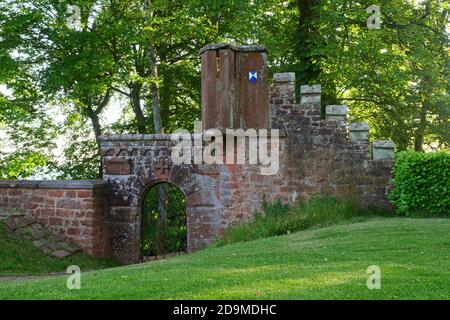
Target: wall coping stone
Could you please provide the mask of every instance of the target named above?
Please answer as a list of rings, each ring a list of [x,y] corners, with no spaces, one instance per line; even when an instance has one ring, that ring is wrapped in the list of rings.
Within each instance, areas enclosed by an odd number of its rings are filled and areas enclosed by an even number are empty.
[[[330,105],[326,106],[326,115],[335,116],[346,116],[348,112],[348,107],[345,105]]]
[[[267,48],[265,47],[266,46],[254,44],[256,45],[235,45],[228,43],[214,43],[216,44],[211,44],[207,45],[201,49],[200,49],[199,53],[200,55],[209,50],[230,49],[234,51],[243,52],[267,52]]]
[[[349,126],[349,131],[369,131],[370,129],[369,125],[365,122],[359,122],[355,123],[351,123]]]
[[[285,73],[274,73],[273,76],[273,80],[277,82],[295,82],[295,73],[289,72]]]
[[[103,180],[44,180],[0,180],[0,188],[29,188],[52,189],[93,189],[104,188],[106,184]]]
[[[302,85],[301,88],[301,94],[320,94],[321,92],[321,85],[319,84],[320,85],[315,85],[311,86],[307,85]]]
[[[128,135],[104,135],[99,137],[98,140],[102,142],[107,142],[118,141],[122,142],[133,141],[172,141],[172,134],[130,134]],[[198,133],[190,133],[194,140],[202,140],[203,138],[198,137]],[[286,131],[279,129],[279,137],[286,137]],[[269,127],[267,130],[271,130]],[[262,129],[257,129],[260,130]]]
[[[171,140],[173,135],[169,134],[126,134],[124,135],[103,135],[98,138],[99,141],[145,141],[166,140]]]
[[[394,149],[395,147],[395,145],[393,141],[389,140],[374,140],[373,143],[373,148],[386,149]]]

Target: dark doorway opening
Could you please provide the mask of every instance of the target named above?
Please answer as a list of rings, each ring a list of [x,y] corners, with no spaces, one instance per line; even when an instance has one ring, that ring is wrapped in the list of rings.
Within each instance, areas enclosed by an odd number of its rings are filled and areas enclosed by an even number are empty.
[[[166,182],[162,182],[153,186],[144,196],[142,204],[142,223],[141,246],[141,261],[151,261],[186,252],[187,246],[187,227],[186,204],[186,198],[182,190],[173,184]]]

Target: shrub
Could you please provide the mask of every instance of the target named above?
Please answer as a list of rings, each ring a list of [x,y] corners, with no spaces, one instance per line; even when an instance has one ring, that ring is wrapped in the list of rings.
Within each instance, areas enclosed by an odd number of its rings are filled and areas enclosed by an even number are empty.
[[[356,201],[349,199],[345,199],[339,200],[335,198],[331,197],[316,195],[311,198],[307,203],[298,203],[294,206],[290,206],[282,203],[279,199],[271,203],[267,203],[264,199],[262,207],[263,212],[255,212],[253,221],[237,225],[226,230],[223,236],[216,243],[216,245],[221,245],[286,234],[303,230],[312,227],[325,225],[359,217],[370,216],[382,213],[375,208],[364,208]]]
[[[389,200],[395,205],[397,214],[408,215],[450,215],[450,152],[423,153],[407,151],[398,153],[396,159],[393,171],[394,178],[391,182],[394,186],[389,195]]]

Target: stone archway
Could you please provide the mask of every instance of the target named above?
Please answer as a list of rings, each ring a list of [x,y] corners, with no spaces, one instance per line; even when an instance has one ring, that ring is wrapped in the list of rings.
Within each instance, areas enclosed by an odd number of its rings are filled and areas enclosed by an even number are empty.
[[[141,247],[141,261],[146,262],[173,255],[182,253],[187,251],[187,230],[190,228],[187,222],[186,205],[186,197],[183,191],[175,185],[169,182],[159,182],[152,185],[141,198],[141,233],[140,237]]]
[[[219,176],[222,166],[192,165],[173,165],[171,158],[171,153],[174,143],[169,135],[121,135],[104,137],[101,141],[102,162],[107,191],[106,225],[107,229],[105,237],[110,256],[114,257],[123,263],[134,263],[139,262],[141,253],[141,203],[143,197],[150,187],[160,182],[168,182],[180,188],[186,196],[187,234],[187,252],[203,248],[214,240],[226,226],[223,225],[223,208],[222,203],[219,199],[220,188]]]

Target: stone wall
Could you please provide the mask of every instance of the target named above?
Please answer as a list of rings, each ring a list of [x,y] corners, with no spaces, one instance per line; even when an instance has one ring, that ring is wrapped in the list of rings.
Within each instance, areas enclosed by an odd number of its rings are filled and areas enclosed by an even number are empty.
[[[139,262],[140,254],[141,220],[141,202],[146,192],[159,182],[169,182],[181,188],[187,199],[188,251],[196,250],[204,247],[215,239],[221,230],[227,226],[222,224],[228,220],[223,213],[223,198],[221,192],[231,188],[223,178],[227,175],[227,166],[189,165],[174,166],[170,155],[174,143],[169,135],[115,135],[100,138],[104,170],[103,174],[107,187],[107,206],[106,223],[110,236],[107,242],[113,256],[123,263]]]
[[[202,92],[203,101],[215,101],[202,106],[202,114],[207,116],[206,126],[212,123],[223,129],[231,127],[249,129],[252,123],[262,129],[267,122],[270,129],[279,129],[281,138],[279,146],[280,158],[280,169],[275,175],[261,175],[259,165],[239,164],[194,164],[174,165],[171,155],[175,142],[171,140],[171,135],[115,135],[99,137],[104,181],[54,182],[0,182],[0,209],[18,208],[34,216],[56,233],[77,244],[92,255],[113,257],[124,263],[134,263],[140,260],[142,201],[147,191],[159,182],[169,182],[179,187],[186,196],[187,207],[188,251],[200,249],[211,243],[229,226],[252,219],[254,210],[260,208],[264,194],[269,201],[279,198],[286,202],[304,201],[317,192],[338,197],[356,197],[367,205],[387,206],[386,193],[391,175],[394,147],[391,141],[372,141],[372,151],[369,139],[369,126],[365,123],[347,124],[347,106],[338,105],[326,106],[325,114],[321,113],[321,85],[301,87],[300,104],[295,103],[295,73],[274,74],[272,86],[268,88],[265,61],[265,51],[258,47],[246,48],[220,45],[206,48],[217,52],[213,54],[203,51],[202,88],[215,92]],[[194,146],[191,153],[196,154],[201,148]],[[257,52],[253,55],[248,54],[252,50]],[[230,68],[232,64],[240,68]],[[198,132],[196,139],[202,138]]]
[[[289,74],[275,74],[273,84],[270,90],[270,125],[272,129],[279,129],[282,135],[279,143],[280,159],[280,170],[274,175],[260,175],[260,165],[216,164],[174,165],[171,156],[174,143],[169,135],[121,135],[100,137],[105,181],[107,186],[107,208],[106,222],[110,237],[108,241],[112,255],[124,263],[137,262],[139,258],[141,227],[141,202],[147,190],[162,180],[180,186],[187,198],[188,251],[200,249],[212,242],[230,226],[253,218],[254,209],[260,209],[264,194],[269,202],[280,197],[285,203],[306,200],[312,195],[318,193],[342,197],[356,197],[367,205],[387,206],[386,194],[393,160],[393,145],[389,142],[374,142],[374,160],[370,157],[369,127],[366,123],[346,124],[347,106],[327,106],[325,115],[321,116],[321,86],[303,86],[299,105],[295,103],[295,75]]]
[[[288,184],[284,197],[287,201],[293,194],[302,199],[307,199],[311,194],[318,193],[334,195],[340,197],[358,197],[363,203],[384,206],[389,206],[386,197],[387,189],[391,176],[391,169],[393,164],[394,146],[391,141],[373,141],[373,159],[371,159],[369,136],[369,126],[365,123],[347,124],[347,106],[327,106],[325,115],[321,115],[321,86],[301,86],[300,104],[295,104],[295,75],[291,73],[286,74],[275,74],[270,96],[271,127],[284,131],[287,138],[285,151],[288,155],[282,162],[282,168],[286,173],[284,177]]]
[[[108,256],[105,245],[105,226],[104,222],[105,208],[105,184],[102,180],[84,181],[17,181],[8,180],[0,182],[0,210],[5,212],[18,211],[34,216],[40,223],[55,234],[68,241],[78,245],[89,254],[99,257]]]

